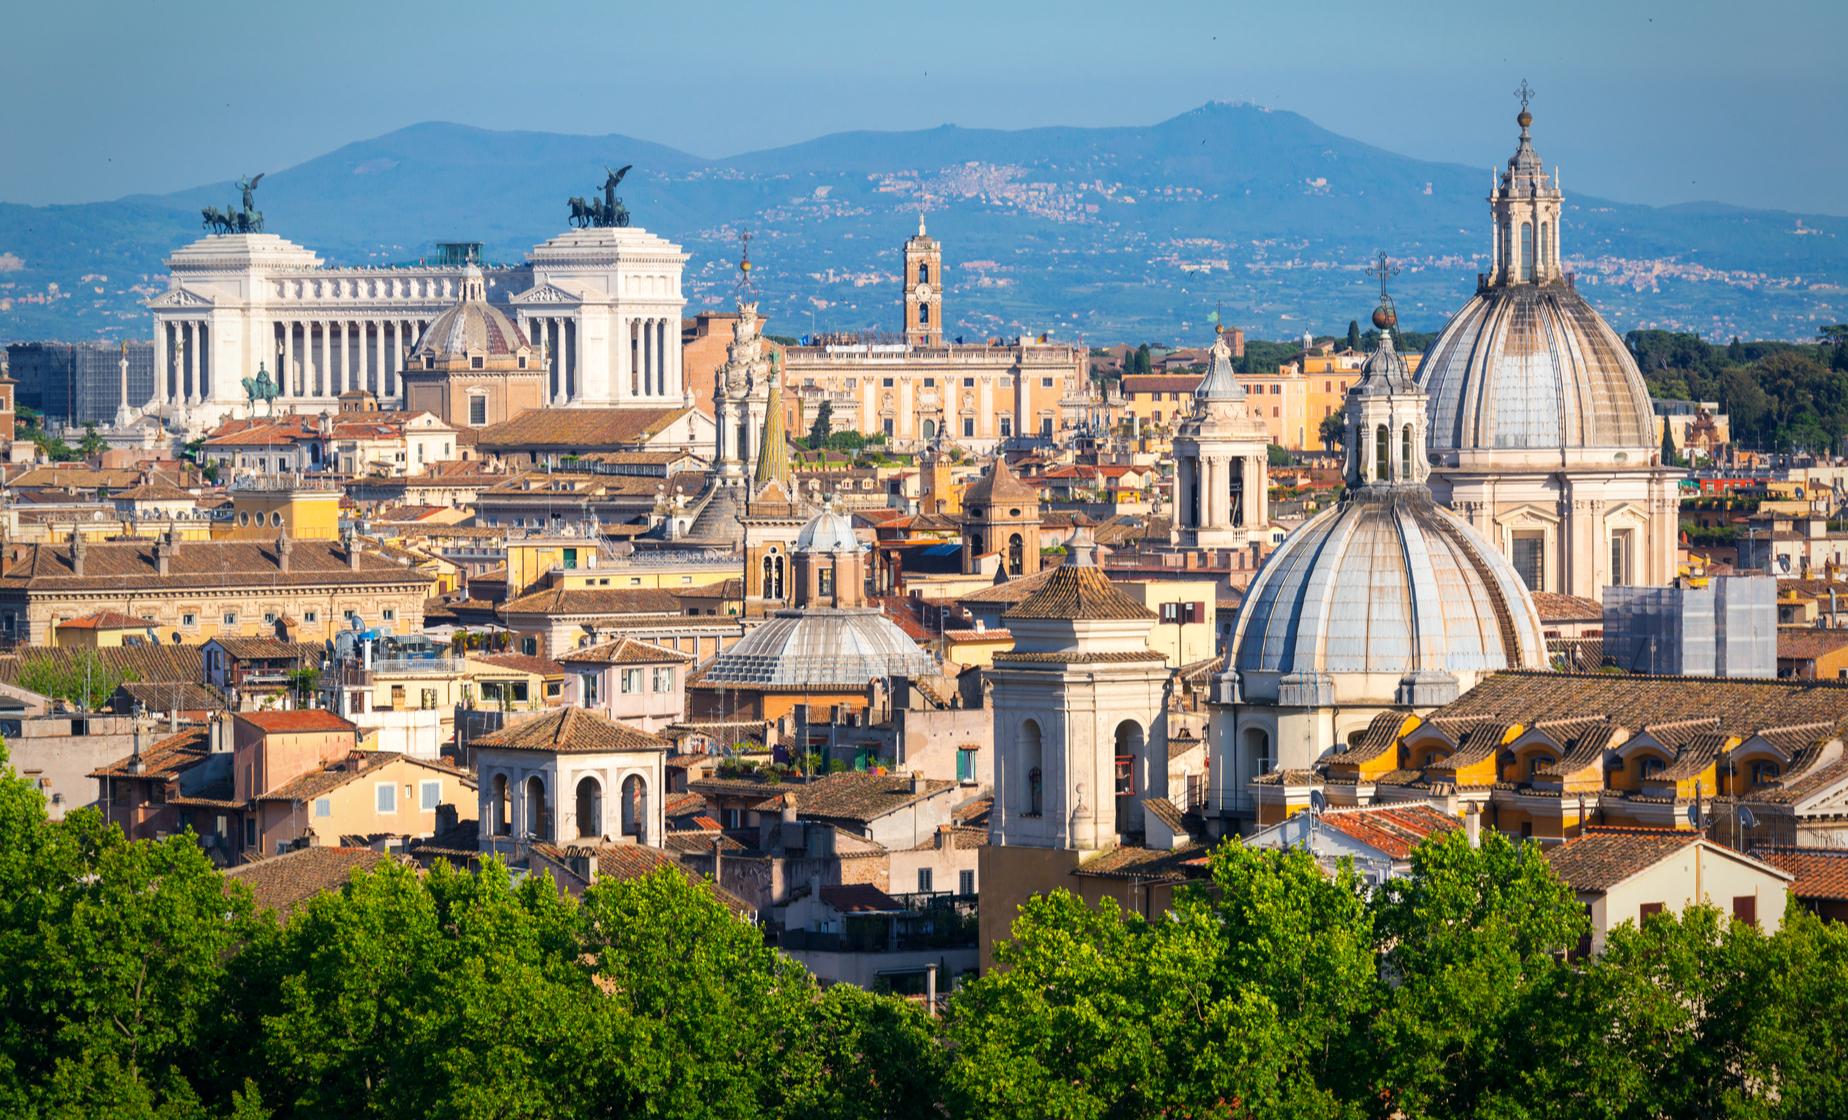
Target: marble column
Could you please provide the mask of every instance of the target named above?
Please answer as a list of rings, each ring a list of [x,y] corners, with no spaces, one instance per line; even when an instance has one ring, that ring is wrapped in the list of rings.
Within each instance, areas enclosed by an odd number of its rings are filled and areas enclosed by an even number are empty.
[[[351,345],[351,320],[342,319],[339,323],[340,347],[340,357],[336,396],[354,387]]]
[[[197,405],[200,400],[199,322],[195,320],[189,320],[187,324],[188,344],[188,359],[187,403]]]
[[[165,399],[165,380],[168,369],[169,330],[166,323],[156,319],[156,344],[154,350],[155,372],[151,403],[156,408],[162,405]]]

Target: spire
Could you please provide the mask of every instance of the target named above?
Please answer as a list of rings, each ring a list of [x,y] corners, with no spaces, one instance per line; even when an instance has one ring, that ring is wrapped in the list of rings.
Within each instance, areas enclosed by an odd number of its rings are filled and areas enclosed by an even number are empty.
[[[761,443],[754,475],[754,483],[762,485],[775,481],[789,487],[792,474],[781,399],[781,382],[779,354],[773,350],[771,354],[771,371]]]
[[[924,208],[920,206],[918,217],[918,230],[917,237],[926,237],[925,212]]]
[[[1396,309],[1386,288],[1387,280],[1398,271],[1383,252],[1367,272],[1378,277],[1381,285],[1380,303],[1371,318],[1380,335],[1380,342],[1364,363],[1358,380],[1347,396],[1343,442],[1347,455],[1345,475],[1350,495],[1370,488],[1415,485],[1422,487],[1429,470],[1425,452],[1425,395],[1410,372],[1404,357],[1397,353],[1392,331],[1397,327]]]
[[[1492,186],[1490,200],[1495,229],[1491,283],[1496,287],[1522,283],[1551,283],[1563,279],[1559,249],[1559,224],[1563,198],[1554,179],[1549,176],[1532,144],[1531,127],[1534,118],[1529,106],[1534,92],[1524,80],[1514,94],[1522,104],[1516,119],[1520,132],[1516,151]]]

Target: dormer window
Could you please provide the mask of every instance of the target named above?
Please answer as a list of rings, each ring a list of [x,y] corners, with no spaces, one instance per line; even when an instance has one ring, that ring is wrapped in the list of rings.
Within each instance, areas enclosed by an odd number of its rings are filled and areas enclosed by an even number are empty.
[[[470,355],[470,368],[473,370],[480,370],[484,368],[484,358],[479,355]]]
[[[1665,761],[1659,758],[1651,757],[1646,757],[1641,760],[1639,767],[1639,776],[1644,779],[1648,779],[1657,776],[1666,769],[1667,765]]]
[[[527,357],[523,355],[518,358],[518,368],[523,370],[527,368]]]

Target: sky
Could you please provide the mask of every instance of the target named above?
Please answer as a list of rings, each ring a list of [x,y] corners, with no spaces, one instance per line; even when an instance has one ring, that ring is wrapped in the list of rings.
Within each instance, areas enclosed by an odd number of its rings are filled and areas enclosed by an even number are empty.
[[[1848,32],[1845,0],[1565,0],[1541,5],[1323,0],[1194,2],[1043,0],[743,4],[720,0],[668,3],[349,0],[240,5],[218,0],[4,0],[0,20],[10,44],[0,68],[0,201],[46,205],[166,192],[293,165],[345,144],[427,119],[484,127],[635,136],[713,158],[850,129],[1148,124],[1212,101],[1246,101],[1301,113],[1329,129],[1406,155],[1488,167],[1505,157],[1513,88],[1526,78],[1548,161],[1560,164],[1564,188],[1619,200],[1660,204],[1699,201],[1848,215],[1848,147],[1839,140],[1848,111],[1848,80],[1838,58]]]

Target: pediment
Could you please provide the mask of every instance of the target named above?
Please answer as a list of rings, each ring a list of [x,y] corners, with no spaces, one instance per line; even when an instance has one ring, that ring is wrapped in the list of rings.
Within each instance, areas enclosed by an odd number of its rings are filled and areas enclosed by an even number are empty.
[[[212,307],[214,303],[210,298],[185,288],[173,288],[148,302],[149,307],[156,310],[182,308]]]
[[[555,282],[545,282],[511,297],[509,302],[516,306],[531,304],[576,304],[582,302],[582,297]]]

